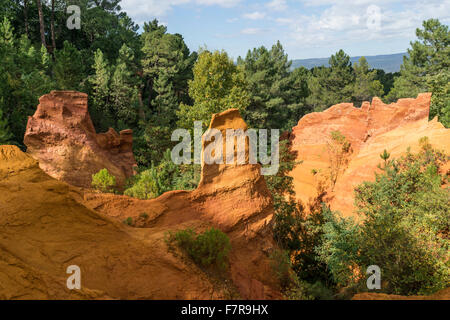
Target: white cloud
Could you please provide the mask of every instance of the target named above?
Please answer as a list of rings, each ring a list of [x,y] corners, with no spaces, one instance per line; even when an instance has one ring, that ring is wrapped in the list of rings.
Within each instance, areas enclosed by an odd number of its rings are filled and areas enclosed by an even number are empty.
[[[229,23],[233,23],[237,21],[239,19],[237,18],[230,18],[225,20],[227,21],[225,22]]]
[[[241,34],[250,35],[260,34],[265,32],[266,31],[265,29],[257,28],[247,28],[242,30],[241,29]]]
[[[123,10],[139,24],[140,24],[153,18],[159,18],[163,17],[174,7],[179,5],[188,4],[211,6],[215,5],[226,8],[234,7],[242,1],[240,0],[122,0],[120,4]]]
[[[291,14],[286,17],[275,19],[277,23],[288,26],[287,37],[293,40],[297,47],[315,47],[323,45],[352,43],[378,39],[415,39],[415,28],[421,26],[423,20],[431,18],[438,18],[443,23],[448,23],[450,19],[450,0],[428,0],[427,2],[407,0],[403,1],[407,5],[396,7],[390,4],[400,0],[381,0],[377,1],[359,0],[350,2],[342,0],[307,0],[302,2],[307,5],[330,5],[318,14]],[[379,10],[380,16],[373,10],[374,2]],[[379,17],[379,27],[373,27],[376,22]]]
[[[276,18],[275,21],[279,24],[284,25],[288,25],[293,23],[294,21],[293,19],[287,18]]]
[[[266,4],[267,8],[278,11],[283,11],[287,9],[287,7],[286,0],[273,0]]]
[[[243,17],[247,19],[254,20],[258,20],[263,19],[266,15],[265,13],[256,11],[255,12],[243,14]]]
[[[217,5],[223,7],[230,8],[228,7],[233,7],[239,3],[240,3],[241,0],[195,0],[195,3],[202,5]]]

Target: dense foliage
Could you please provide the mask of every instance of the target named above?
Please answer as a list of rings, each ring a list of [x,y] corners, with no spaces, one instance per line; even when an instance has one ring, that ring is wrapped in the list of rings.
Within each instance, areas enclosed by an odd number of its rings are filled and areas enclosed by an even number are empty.
[[[446,287],[450,281],[449,250],[450,210],[449,189],[441,187],[448,183],[448,176],[442,172],[443,164],[449,161],[449,157],[443,153],[432,148],[426,138],[421,140],[422,148],[418,154],[409,153],[398,159],[390,160],[387,153],[381,154],[384,164],[374,182],[364,182],[355,189],[355,204],[363,222],[356,223],[350,219],[341,218],[337,213],[327,212],[325,216],[323,243],[317,249],[323,262],[327,264],[337,284],[341,286],[359,286],[363,288],[365,284],[365,271],[369,265],[378,265],[382,272],[382,292],[407,295],[412,294],[427,294]]]

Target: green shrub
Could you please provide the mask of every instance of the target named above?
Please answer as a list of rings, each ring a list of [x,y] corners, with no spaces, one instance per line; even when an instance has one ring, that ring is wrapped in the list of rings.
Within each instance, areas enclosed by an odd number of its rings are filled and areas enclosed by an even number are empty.
[[[145,212],[144,212],[139,215],[139,216],[144,219],[146,219],[150,216]]]
[[[151,168],[142,172],[138,174],[133,185],[124,191],[124,194],[133,197],[144,200],[154,198],[161,194],[161,189],[158,185],[158,172],[155,167],[151,167]]]
[[[125,219],[124,218],[123,223],[130,226],[133,224],[133,220],[132,217],[129,217]]]
[[[110,192],[114,192],[116,184],[116,180],[115,176],[111,175],[105,167],[104,169],[102,169],[97,173],[92,175],[92,182],[91,184],[93,188],[102,192],[106,193]]]
[[[197,164],[183,164],[178,166],[178,170],[174,176],[173,181],[173,190],[192,190],[197,187],[200,180],[201,174],[201,165]]]
[[[440,170],[449,159],[447,155],[432,148],[427,139],[420,139],[422,148],[418,154],[408,153],[399,159],[386,161],[381,173],[376,175],[375,182],[364,182],[355,189],[355,202],[357,209],[363,220],[359,225],[347,219],[342,219],[333,214],[328,217],[324,227],[325,233],[323,244],[318,249],[322,259],[329,267],[335,280],[342,286],[359,285],[355,282],[366,282],[365,271],[369,265],[377,265],[381,268],[382,292],[405,295],[418,294],[428,294],[448,286],[450,279],[449,252],[450,242],[448,235],[450,227],[450,213],[449,190],[441,187],[449,182],[446,174],[439,174]],[[359,273],[361,277],[354,277]]]
[[[159,164],[156,166],[152,163],[151,167],[141,172],[130,181],[124,193],[126,195],[141,199],[149,199],[157,197],[165,192],[172,190],[190,190],[196,187],[200,178],[200,165],[177,165],[172,162],[171,157],[171,152],[168,148],[164,154],[164,157]]]
[[[231,249],[230,241],[227,235],[218,229],[212,228],[198,235],[191,229],[182,230],[169,235],[169,241],[175,241],[177,245],[187,253],[194,261],[196,263],[203,267],[216,267],[221,271],[225,271],[228,265],[228,256]]]
[[[281,288],[284,289],[288,288],[291,284],[293,280],[293,277],[289,252],[287,250],[283,250],[275,249],[269,256],[270,261],[270,265],[272,269],[280,283]]]

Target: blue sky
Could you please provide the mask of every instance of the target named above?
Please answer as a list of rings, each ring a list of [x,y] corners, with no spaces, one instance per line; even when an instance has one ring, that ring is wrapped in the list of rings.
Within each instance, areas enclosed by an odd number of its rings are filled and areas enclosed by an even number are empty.
[[[263,45],[269,48],[279,39],[291,59],[316,58],[328,57],[340,49],[352,56],[385,54],[405,52],[411,40],[415,40],[415,29],[421,26],[422,21],[429,18],[436,18],[448,25],[450,21],[450,0],[429,0],[425,1],[409,0],[356,0],[352,1],[338,0],[213,0],[122,0],[121,6],[141,27],[145,21],[155,18],[168,27],[169,32],[182,34],[191,50],[196,50],[200,47],[205,47],[211,50],[224,49],[235,59],[239,56],[245,56],[248,50]]]

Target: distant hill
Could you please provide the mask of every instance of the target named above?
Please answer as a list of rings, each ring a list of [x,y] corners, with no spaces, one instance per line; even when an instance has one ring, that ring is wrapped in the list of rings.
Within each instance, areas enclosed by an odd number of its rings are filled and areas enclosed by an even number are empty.
[[[403,53],[391,54],[385,55],[365,56],[371,68],[382,69],[387,73],[392,72],[396,72],[400,70],[400,66],[403,61],[403,57],[408,53]],[[292,61],[292,69],[302,66],[308,69],[318,66],[328,66],[328,62],[329,58],[314,58],[310,59],[297,59]],[[355,57],[351,57],[350,59],[352,63],[357,62],[361,56],[357,56]]]

